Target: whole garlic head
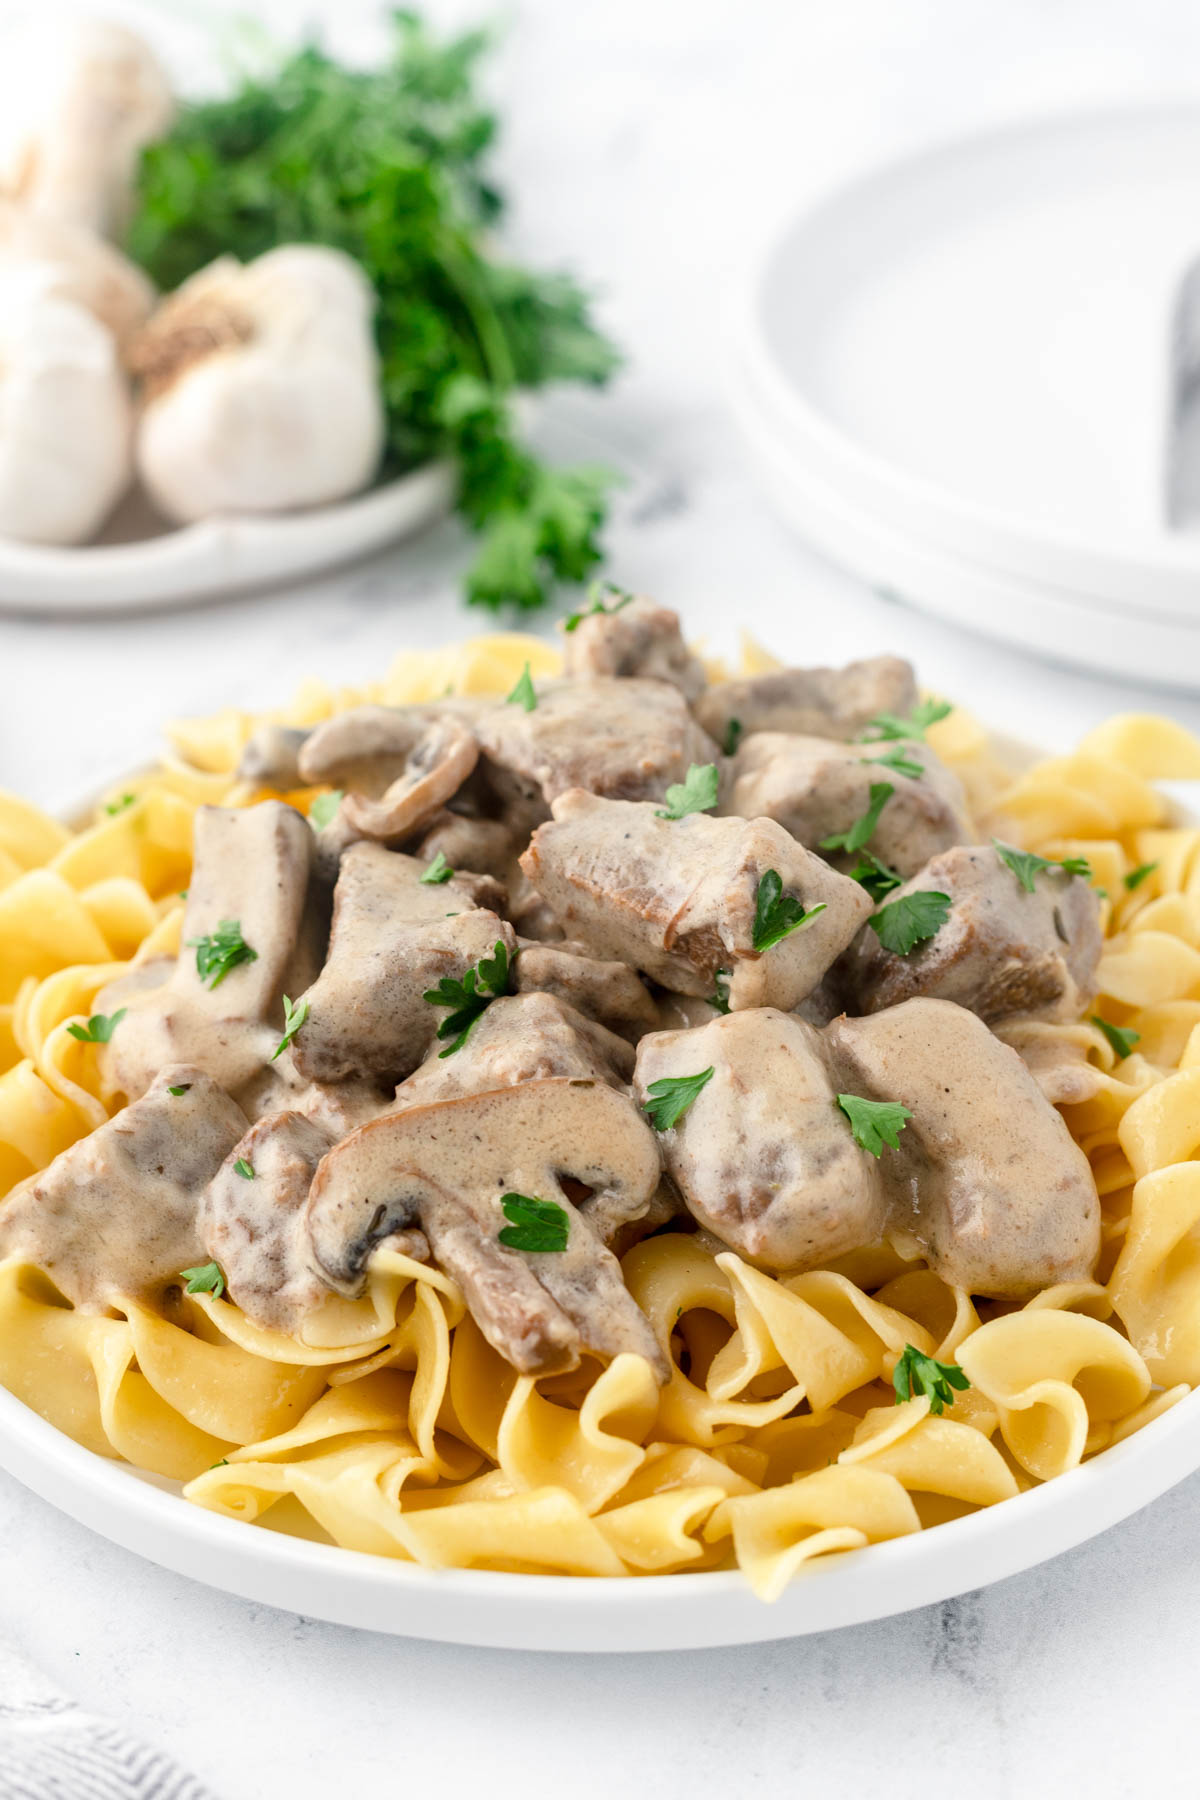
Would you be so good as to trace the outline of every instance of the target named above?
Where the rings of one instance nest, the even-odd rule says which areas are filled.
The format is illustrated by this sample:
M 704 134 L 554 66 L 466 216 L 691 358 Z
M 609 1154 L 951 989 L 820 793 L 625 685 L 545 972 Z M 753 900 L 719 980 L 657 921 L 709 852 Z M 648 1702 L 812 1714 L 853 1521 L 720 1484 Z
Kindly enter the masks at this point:
M 57 292 L 55 269 L 35 264 L 0 272 L 0 535 L 43 544 L 74 544 L 93 536 L 130 480 L 133 421 L 128 385 L 112 334 L 83 306 Z
M 219 513 L 280 511 L 331 502 L 365 487 L 378 467 L 384 443 L 384 418 L 372 326 L 374 293 L 355 261 L 340 252 L 314 246 L 286 246 L 244 265 L 225 257 L 199 272 L 163 302 L 129 348 L 129 367 L 142 381 L 143 405 L 135 449 L 140 478 L 157 506 L 175 520 L 189 521 Z
M 175 110 L 165 71 L 147 44 L 134 32 L 103 21 L 76 21 L 37 35 L 20 55 L 5 61 L 0 99 L 0 193 L 39 215 L 85 228 L 105 237 L 119 237 L 130 218 L 136 162 L 142 148 L 167 130 Z
M 54 277 L 53 290 L 61 297 L 75 301 L 95 315 L 122 344 L 147 320 L 155 301 L 155 288 L 147 276 L 122 253 L 86 229 L 32 212 L 11 202 L 0 200 L 0 278 L 13 267 L 36 263 Z

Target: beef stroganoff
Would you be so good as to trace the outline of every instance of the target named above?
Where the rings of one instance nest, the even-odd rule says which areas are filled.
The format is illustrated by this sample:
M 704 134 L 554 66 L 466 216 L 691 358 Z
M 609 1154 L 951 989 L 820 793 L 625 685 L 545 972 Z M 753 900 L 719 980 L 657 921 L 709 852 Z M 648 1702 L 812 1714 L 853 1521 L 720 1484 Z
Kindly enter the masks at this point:
M 283 713 L 183 722 L 160 766 L 130 779 L 72 832 L 12 796 L 0 798 L 0 1383 L 83 1446 L 183 1483 L 188 1500 L 229 1516 L 421 1564 L 615 1576 L 739 1566 L 769 1599 L 811 1558 L 934 1527 L 1061 1474 L 1147 1423 L 1200 1380 L 1200 831 L 1175 825 L 1156 780 L 1200 778 L 1200 745 L 1167 720 L 1119 717 L 1067 756 L 1019 767 L 962 710 L 921 694 L 905 661 L 877 656 L 840 669 L 783 669 L 751 645 L 737 675 L 698 659 L 668 610 L 610 589 L 567 623 L 560 651 L 514 633 L 400 658 L 384 682 L 352 694 L 309 683 Z

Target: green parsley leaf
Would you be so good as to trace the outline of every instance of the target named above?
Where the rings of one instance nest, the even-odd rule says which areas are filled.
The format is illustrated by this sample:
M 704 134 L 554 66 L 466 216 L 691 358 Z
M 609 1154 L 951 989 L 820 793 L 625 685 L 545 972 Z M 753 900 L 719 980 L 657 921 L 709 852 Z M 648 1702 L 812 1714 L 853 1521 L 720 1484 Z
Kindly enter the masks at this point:
M 869 784 L 869 807 L 846 831 L 829 836 L 821 841 L 820 847 L 825 850 L 843 850 L 849 853 L 855 853 L 864 847 L 876 829 L 882 809 L 895 792 L 894 784 L 885 782 Z
M 291 1043 L 308 1018 L 309 1012 L 309 1002 L 305 997 L 295 1004 L 288 996 L 284 995 L 284 1033 L 270 1059 L 275 1061 Z
M 860 855 L 859 861 L 850 872 L 850 878 L 855 880 L 866 889 L 871 898 L 877 902 L 883 899 L 887 893 L 902 885 L 903 879 L 899 872 L 883 862 L 870 851 L 864 850 Z
M 931 1414 L 942 1415 L 945 1406 L 954 1404 L 954 1390 L 964 1391 L 971 1385 L 962 1368 L 954 1363 L 942 1363 L 920 1351 L 911 1344 L 907 1344 L 894 1369 L 893 1382 L 897 1404 L 909 1400 L 915 1393 L 929 1397 Z
M 716 1069 L 712 1066 L 696 1074 L 687 1076 L 662 1078 L 650 1083 L 646 1090 L 648 1097 L 643 1108 L 654 1128 L 661 1132 L 673 1128 L 688 1110 L 700 1092 L 713 1076 Z
M 89 1018 L 85 1027 L 72 1023 L 67 1026 L 68 1034 L 79 1041 L 86 1043 L 104 1044 L 109 1042 L 116 1026 L 126 1014 L 127 1008 L 121 1008 L 111 1015 L 94 1015 Z
M 502 996 L 507 991 L 509 976 L 508 953 L 503 941 L 497 941 L 493 957 L 481 959 L 477 966 L 469 967 L 462 978 L 442 977 L 436 988 L 425 991 L 423 998 L 430 1004 L 453 1009 L 439 1027 L 436 1035 L 439 1040 L 454 1039 L 438 1056 L 449 1057 L 462 1047 L 473 1025 L 495 998 Z
M 717 803 L 719 784 L 718 770 L 715 764 L 698 765 L 692 764 L 683 783 L 668 786 L 665 796 L 667 804 L 665 809 L 656 809 L 656 817 L 676 821 L 690 814 L 708 811 Z
M 904 718 L 894 714 L 884 713 L 873 717 L 857 741 L 868 742 L 907 740 L 922 740 L 928 728 L 948 716 L 953 709 L 949 703 L 932 698 L 918 703 L 910 717 Z
M 191 1083 L 169 1086 L 168 1091 L 173 1097 L 180 1097 L 191 1090 Z
M 901 750 L 896 749 L 880 757 L 865 759 L 875 766 L 882 766 L 913 780 L 924 776 L 924 765 L 913 758 L 908 756 Z
M 1153 861 L 1141 865 L 1128 873 L 1123 878 L 1125 888 L 1131 892 L 1135 890 L 1153 873 L 1159 868 L 1159 861 Z
M 308 816 L 310 823 L 317 829 L 324 829 L 333 821 L 344 795 L 344 791 L 335 789 L 317 796 L 310 806 Z
M 933 937 L 947 921 L 951 907 L 951 897 L 943 892 L 931 890 L 921 890 L 903 896 L 879 908 L 868 921 L 885 949 L 899 956 L 907 956 L 917 944 Z
M 439 850 L 419 878 L 420 884 L 431 885 L 440 885 L 450 880 L 455 872 L 448 862 L 443 852 Z
M 530 713 L 537 708 L 537 697 L 531 678 L 531 667 L 529 661 L 526 661 L 521 675 L 511 692 L 506 696 L 506 704 L 520 704 L 526 713 Z
M 242 936 L 239 920 L 226 919 L 219 922 L 216 932 L 195 940 L 186 940 L 186 946 L 196 948 L 196 966 L 199 977 L 211 990 L 216 988 L 234 967 L 256 960 L 258 953 L 246 944 Z
M 598 615 L 613 615 L 634 601 L 636 595 L 606 580 L 593 583 L 587 595 L 591 603 L 588 607 L 569 614 L 564 622 L 564 630 L 568 633 L 573 633 L 585 618 Z M 612 605 L 606 604 L 602 596 L 606 591 L 617 597 Z
M 1140 1034 L 1132 1029 L 1119 1027 L 1108 1022 L 1096 1015 L 1092 1015 L 1091 1022 L 1099 1028 L 1119 1060 L 1124 1060 L 1131 1054 L 1134 1047 L 1140 1040 Z
M 767 870 L 760 878 L 756 891 L 756 906 L 752 937 L 752 948 L 757 952 L 765 952 L 795 931 L 809 925 L 827 906 L 822 902 L 808 910 L 793 896 L 784 894 L 782 880 L 777 870 Z
M 209 1293 L 218 1300 L 225 1293 L 227 1285 L 225 1275 L 216 1261 L 211 1261 L 207 1264 L 181 1270 L 181 1277 L 186 1283 L 184 1291 L 189 1294 Z
M 235 1172 L 244 1179 L 251 1180 L 256 1179 L 256 1173 L 250 1162 L 244 1158 L 239 1158 L 233 1165 Z
M 724 754 L 731 757 L 735 754 L 744 733 L 744 728 L 740 718 L 730 717 L 726 729 L 723 745 Z
M 730 1011 L 729 992 L 729 978 L 727 972 L 723 969 L 717 969 L 714 976 L 714 991 L 709 997 L 708 1002 L 717 1012 L 723 1015 L 728 1015 Z
M 838 1094 L 837 1103 L 850 1122 L 852 1133 L 859 1146 L 877 1158 L 881 1157 L 883 1146 L 898 1148 L 898 1135 L 913 1114 L 900 1103 L 887 1101 L 874 1101 L 850 1094 Z
M 218 1460 L 209 1466 L 210 1470 L 225 1466 L 228 1466 L 229 1460 L 227 1457 Z
M 1044 871 L 1083 877 L 1090 880 L 1092 871 L 1086 858 L 1067 858 L 1060 862 L 1044 858 L 1034 853 L 1021 850 L 993 837 L 992 844 L 1000 860 L 1011 870 L 1024 890 L 1031 894 L 1035 891 L 1035 876 Z
M 567 1250 L 570 1230 L 570 1219 L 564 1208 L 556 1202 L 516 1193 L 505 1193 L 500 1200 L 504 1217 L 511 1222 L 498 1233 L 499 1242 L 509 1248 L 531 1253 L 560 1253 Z
M 110 816 L 117 815 L 126 810 L 135 803 L 136 797 L 134 793 L 124 793 L 115 801 L 106 804 L 104 810 L 106 814 Z

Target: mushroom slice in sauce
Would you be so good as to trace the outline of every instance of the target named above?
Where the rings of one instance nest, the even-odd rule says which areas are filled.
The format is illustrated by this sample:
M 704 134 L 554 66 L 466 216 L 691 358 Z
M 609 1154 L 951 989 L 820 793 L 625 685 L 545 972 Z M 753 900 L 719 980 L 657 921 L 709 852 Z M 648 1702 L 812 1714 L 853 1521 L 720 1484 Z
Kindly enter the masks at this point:
M 836 1020 L 824 1034 L 849 1091 L 901 1103 L 912 1113 L 899 1137 L 899 1149 L 883 1149 L 880 1164 L 889 1193 L 892 1231 L 911 1235 L 947 1284 L 980 1294 L 1019 1298 L 1056 1283 L 1090 1278 L 1099 1252 L 1099 1203 L 1088 1161 L 1016 1052 L 998 1040 L 973 1013 L 941 999 L 915 999 L 870 1017 Z
M 519 993 L 539 992 L 556 996 L 573 1008 L 634 1044 L 646 1032 L 659 1028 L 657 1004 L 635 971 L 624 962 L 592 958 L 581 943 L 570 940 L 557 944 L 523 943 L 516 959 L 516 986 Z
M 313 834 L 301 814 L 280 802 L 269 801 L 247 808 L 200 807 L 195 818 L 195 856 L 176 967 L 167 983 L 129 998 L 127 1013 L 101 1055 L 106 1088 L 135 1099 L 145 1091 L 164 1063 L 186 1061 L 203 1068 L 233 1094 L 270 1058 L 282 1027 L 282 996 L 300 994 L 319 970 L 325 939 L 324 916 L 312 890 Z M 196 943 L 214 936 L 231 920 L 254 957 L 234 962 L 216 982 L 199 974 Z
M 422 1059 L 445 1015 L 422 997 L 445 976 L 459 979 L 502 941 L 511 956 L 517 943 L 511 926 L 487 909 L 473 906 L 470 894 L 456 879 L 439 885 L 422 884 L 423 861 L 365 842 L 353 845 L 343 857 L 335 893 L 329 955 L 322 972 L 304 996 L 308 1016 L 291 1049 L 295 1065 L 304 1079 L 333 1083 L 355 1075 L 393 1083 L 410 1073 Z
M 329 1153 L 316 1171 L 306 1214 L 315 1261 L 335 1290 L 353 1296 L 361 1291 L 370 1252 L 384 1237 L 420 1224 L 440 1266 L 459 1283 L 476 1323 L 497 1351 L 524 1374 L 544 1374 L 575 1367 L 584 1351 L 607 1361 L 626 1350 L 644 1356 L 662 1379 L 667 1371 L 651 1327 L 624 1285 L 619 1266 L 596 1232 L 645 1215 L 659 1182 L 660 1162 L 653 1135 L 627 1098 L 602 1084 L 559 1079 L 533 1082 L 386 1116 L 367 1125 Z M 506 1247 L 499 1239 L 508 1222 L 501 1203 L 511 1193 L 553 1202 L 567 1215 L 570 1236 L 562 1252 L 526 1252 Z M 576 1208 L 563 1188 L 568 1177 L 592 1190 L 591 1197 Z
M 634 1094 L 644 1105 L 651 1082 L 714 1071 L 677 1124 L 659 1135 L 666 1168 L 693 1217 L 727 1244 L 765 1269 L 794 1271 L 823 1266 L 831 1258 L 881 1240 L 887 1223 L 883 1187 L 875 1160 L 858 1146 L 836 1102 L 837 1086 L 822 1035 L 812 1027 L 771 1008 L 720 1016 L 697 1030 L 647 1035 L 638 1046 Z
M 795 668 L 714 684 L 698 697 L 693 710 L 705 730 L 722 745 L 727 743 L 731 721 L 737 720 L 744 734 L 766 731 L 809 735 L 845 741 L 854 739 L 881 713 L 910 717 L 918 697 L 914 673 L 908 661 L 886 656 L 854 662 L 840 669 Z
M 580 939 L 595 957 L 624 961 L 670 989 L 702 997 L 714 992 L 718 970 L 728 979 L 729 1005 L 735 1009 L 771 1005 L 788 1011 L 804 999 L 847 946 L 872 908 L 865 891 L 795 842 L 782 827 L 765 818 L 751 821 L 694 813 L 677 820 L 662 819 L 653 805 L 604 800 L 574 789 L 554 802 L 554 820 L 538 828 L 521 864 L 570 937 Z M 811 921 L 761 953 L 753 949 L 759 884 L 770 870 L 779 875 L 783 890 L 809 910 L 824 907 Z
M 239 780 L 282 791 L 289 791 L 305 785 L 299 769 L 299 754 L 310 734 L 310 728 L 297 728 L 268 723 L 259 727 L 253 732 L 243 748 L 236 771 Z
M 628 1081 L 633 1071 L 633 1053 L 628 1043 L 553 995 L 538 993 L 505 996 L 492 1003 L 473 1026 L 463 1048 L 447 1059 L 432 1051 L 416 1071 L 397 1087 L 393 1110 L 456 1098 L 530 1081 L 563 1078 L 601 1082 L 618 1088 Z
M 306 783 L 327 782 L 347 789 L 338 816 L 357 835 L 393 844 L 424 829 L 470 776 L 478 758 L 478 745 L 467 721 L 451 713 L 423 708 L 394 709 L 371 705 L 337 715 L 316 728 L 303 745 L 299 759 L 300 772 Z
M 852 746 L 814 737 L 765 732 L 751 735 L 740 746 L 733 764 L 733 779 L 723 811 L 746 818 L 772 817 L 805 847 L 819 852 L 825 839 L 847 831 L 869 811 L 872 785 L 886 783 L 892 787 L 868 842 L 871 853 L 905 877 L 915 874 L 931 856 L 972 837 L 961 783 L 923 742 L 910 742 Z M 878 757 L 894 751 L 921 771 L 916 777 L 878 763 Z M 861 859 L 853 852 L 834 858 L 838 866 L 852 866 Z
M 585 612 L 572 630 L 563 632 L 563 674 L 569 678 L 596 676 L 618 678 L 649 678 L 671 683 L 690 701 L 694 701 L 707 685 L 703 663 L 687 647 L 682 636 L 678 614 L 646 597 L 610 602 L 604 611 Z
M 165 1068 L 142 1097 L 59 1155 L 47 1169 L 19 1184 L 0 1207 L 0 1257 L 19 1256 L 39 1265 L 73 1304 L 87 1312 L 102 1312 L 125 1297 L 156 1302 L 184 1269 L 206 1261 L 196 1222 L 201 1193 L 246 1129 L 245 1115 L 224 1090 L 199 1068 L 182 1065 Z
M 931 859 L 909 882 L 886 897 L 890 903 L 924 889 L 944 893 L 953 901 L 948 919 L 935 934 L 904 957 L 886 951 L 874 930 L 863 930 L 846 959 L 846 977 L 859 1011 L 874 1013 L 921 995 L 953 1001 L 992 1023 L 1018 1014 L 1056 1018 L 1078 1017 L 1092 997 L 1102 942 L 1098 897 L 1083 878 L 1054 870 L 1037 874 L 1033 893 L 1028 893 L 991 846 L 958 846 Z

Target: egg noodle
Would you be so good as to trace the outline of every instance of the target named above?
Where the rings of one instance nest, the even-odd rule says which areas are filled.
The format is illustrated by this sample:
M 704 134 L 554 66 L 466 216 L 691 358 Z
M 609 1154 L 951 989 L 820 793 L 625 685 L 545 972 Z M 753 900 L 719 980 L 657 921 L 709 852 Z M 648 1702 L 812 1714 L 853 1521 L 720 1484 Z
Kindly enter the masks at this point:
M 980 1303 L 890 1250 L 858 1253 L 825 1270 L 775 1278 L 682 1232 L 645 1239 L 623 1258 L 624 1279 L 671 1355 L 671 1381 L 660 1391 L 643 1359 L 628 1354 L 551 1378 L 521 1378 L 484 1341 L 453 1282 L 433 1268 L 377 1250 L 361 1301 L 330 1301 L 298 1340 L 254 1325 L 229 1299 L 186 1295 L 174 1323 L 132 1300 L 111 1317 L 74 1311 L 37 1267 L 0 1264 L 0 1384 L 86 1448 L 184 1483 L 188 1500 L 236 1519 L 421 1564 L 612 1577 L 738 1565 L 767 1600 L 809 1559 L 929 1528 L 1061 1474 L 1157 1417 L 1200 1380 L 1200 829 L 1174 827 L 1156 779 L 1200 779 L 1200 744 L 1166 719 L 1124 715 L 1091 734 L 1074 754 L 1039 763 L 1013 778 L 972 719 L 957 710 L 930 730 L 930 742 L 963 780 L 983 827 L 1050 857 L 1085 856 L 1107 898 L 1097 1012 L 1140 1035 L 1123 1061 L 1095 1024 L 1030 1024 L 1004 1033 L 1030 1056 L 1061 1054 L 1084 1076 L 1061 1109 L 1095 1176 L 1104 1216 L 1098 1279 L 1048 1288 L 1026 1304 Z M 0 1195 L 107 1119 L 114 1098 L 101 1091 L 96 1047 L 71 1035 L 99 990 L 134 963 L 178 948 L 196 807 L 258 798 L 232 773 L 257 716 L 229 711 L 171 727 L 174 754 L 109 794 L 89 825 L 72 832 L 17 798 L 0 794 Z M 307 726 L 364 700 L 400 704 L 455 693 L 507 692 L 528 660 L 536 677 L 558 673 L 557 651 L 511 633 L 399 658 L 386 681 L 356 693 L 309 682 L 273 720 Z M 971 1383 L 939 1417 L 924 1396 L 895 1403 L 891 1372 L 907 1344 L 961 1367 Z M 746 673 L 778 666 L 750 645 Z M 304 811 L 317 790 L 284 795 Z

